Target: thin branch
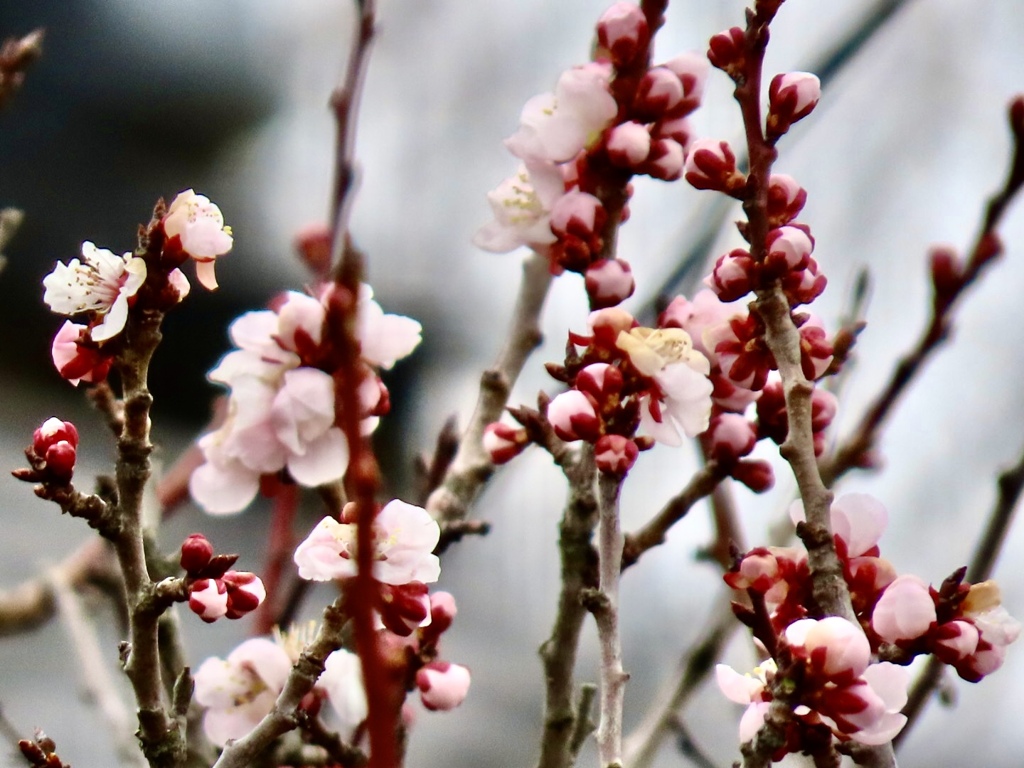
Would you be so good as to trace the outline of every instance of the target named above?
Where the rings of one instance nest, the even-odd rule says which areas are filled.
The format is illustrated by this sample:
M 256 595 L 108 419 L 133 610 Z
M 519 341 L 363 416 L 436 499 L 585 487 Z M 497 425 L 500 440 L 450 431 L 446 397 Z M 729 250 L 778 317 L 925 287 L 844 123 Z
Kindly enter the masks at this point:
M 1010 527 L 1024 487 L 1024 453 L 1022 453 L 1016 465 L 1000 474 L 998 481 L 998 492 L 996 502 L 988 520 L 985 531 L 977 545 L 967 570 L 966 579 L 967 583 L 977 583 L 990 578 Z M 918 718 L 939 682 L 946 667 L 932 655 L 909 691 L 907 704 L 902 711 L 908 718 L 908 722 L 896 739 L 897 747 L 901 744 Z
M 93 626 L 85 614 L 66 571 L 60 568 L 55 568 L 46 573 L 69 639 L 69 646 L 76 654 L 83 685 L 89 697 L 95 704 L 108 725 L 116 754 L 123 765 L 132 766 L 146 766 L 147 762 L 140 752 L 134 734 L 133 719 L 129 711 L 117 694 L 117 687 L 106 666 L 105 656 Z
M 622 715 L 626 684 L 628 676 L 623 669 L 621 639 L 619 628 L 619 585 L 623 548 L 623 539 L 619 522 L 619 495 L 622 479 L 601 473 L 598 480 L 599 531 L 598 536 L 599 584 L 598 591 L 588 601 L 595 618 L 600 649 L 600 716 L 597 737 L 600 764 L 605 768 L 622 768 Z

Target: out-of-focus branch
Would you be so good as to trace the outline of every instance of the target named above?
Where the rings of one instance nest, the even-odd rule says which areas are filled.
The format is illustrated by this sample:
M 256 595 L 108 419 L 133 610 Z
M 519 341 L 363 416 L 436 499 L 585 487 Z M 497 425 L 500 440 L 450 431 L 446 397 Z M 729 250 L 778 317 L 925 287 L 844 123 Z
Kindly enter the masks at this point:
M 5 107 L 23 84 L 26 72 L 29 66 L 42 56 L 42 44 L 44 36 L 44 30 L 40 27 L 22 38 L 8 37 L 0 47 L 0 108 Z
M 57 567 L 48 571 L 47 578 L 64 625 L 69 637 L 69 646 L 76 655 L 83 684 L 90 699 L 95 705 L 108 725 L 115 751 L 122 765 L 140 768 L 148 764 L 139 751 L 134 734 L 135 728 L 131 714 L 117 694 L 117 687 L 107 669 L 105 657 L 94 628 L 82 609 L 79 598 L 75 593 L 66 569 Z
M 989 516 L 986 528 L 976 548 L 969 565 L 965 579 L 969 583 L 977 583 L 990 578 L 1011 524 L 1024 487 L 1024 453 L 1022 453 L 1015 466 L 1002 472 L 998 478 L 998 491 L 995 505 Z M 945 666 L 932 655 L 908 693 L 908 702 L 902 711 L 908 718 L 907 724 L 896 739 L 897 746 L 903 741 L 941 680 Z
M 989 200 L 984 211 L 977 236 L 964 263 L 960 263 L 954 254 L 938 250 L 933 254 L 931 267 L 934 294 L 931 317 L 913 349 L 901 358 L 886 385 L 873 401 L 851 434 L 841 441 L 834 451 L 821 465 L 821 477 L 829 486 L 863 459 L 875 446 L 882 429 L 904 391 L 920 372 L 926 362 L 950 335 L 957 305 L 965 291 L 978 280 L 981 274 L 1003 251 L 996 230 L 1008 206 L 1024 184 L 1024 96 L 1018 96 L 1011 103 L 1008 110 L 1010 126 L 1014 141 L 1013 150 L 1004 184 Z
M 487 425 L 498 420 L 507 403 L 512 388 L 530 354 L 542 342 L 539 319 L 552 280 L 547 258 L 533 251 L 524 260 L 522 276 L 506 342 L 495 363 L 481 375 L 479 396 L 473 413 L 442 484 L 430 494 L 425 508 L 440 522 L 445 523 L 464 519 L 472 502 L 483 485 L 493 473 L 494 467 L 481 441 Z

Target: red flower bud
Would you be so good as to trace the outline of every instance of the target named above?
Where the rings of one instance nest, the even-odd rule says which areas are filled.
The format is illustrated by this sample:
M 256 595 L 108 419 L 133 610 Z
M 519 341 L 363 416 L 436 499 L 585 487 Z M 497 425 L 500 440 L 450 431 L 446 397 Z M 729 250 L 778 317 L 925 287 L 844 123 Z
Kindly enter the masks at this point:
M 191 534 L 184 541 L 181 548 L 180 565 L 190 575 L 198 574 L 209 564 L 214 554 L 213 546 L 206 537 L 201 534 Z

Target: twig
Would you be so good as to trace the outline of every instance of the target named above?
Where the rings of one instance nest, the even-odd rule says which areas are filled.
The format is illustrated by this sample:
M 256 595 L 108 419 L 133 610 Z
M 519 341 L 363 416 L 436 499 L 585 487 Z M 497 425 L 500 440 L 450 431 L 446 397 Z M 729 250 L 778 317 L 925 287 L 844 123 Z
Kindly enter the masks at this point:
M 584 446 L 581 450 L 559 453 L 560 463 L 570 485 L 570 496 L 560 525 L 559 548 L 561 560 L 561 586 L 556 616 L 551 635 L 540 648 L 545 676 L 545 697 L 544 724 L 538 768 L 568 768 L 573 762 L 572 743 L 574 734 L 578 729 L 573 699 L 574 673 L 580 635 L 586 614 L 582 601 L 584 591 L 598 586 L 597 555 L 591 541 L 598 519 L 598 506 L 594 488 L 595 471 L 592 447 Z
M 619 494 L 622 479 L 601 473 L 598 482 L 599 531 L 598 535 L 599 589 L 588 601 L 595 618 L 600 649 L 600 717 L 597 735 L 600 765 L 604 768 L 622 768 L 622 714 L 627 676 L 623 668 L 621 641 L 619 630 L 619 585 L 623 548 L 623 539 L 619 522 Z
M 998 492 L 995 505 L 989 516 L 988 523 L 971 559 L 965 579 L 969 583 L 978 583 L 990 577 L 1011 524 L 1024 487 L 1024 452 L 1015 466 L 1001 473 L 998 479 Z M 896 739 L 896 746 L 900 745 L 915 722 L 941 679 L 945 666 L 932 655 L 909 691 L 907 704 L 902 711 L 908 718 L 906 725 Z
M 622 567 L 626 568 L 633 564 L 648 550 L 663 543 L 668 530 L 686 515 L 697 502 L 711 494 L 726 475 L 715 460 L 711 460 L 695 473 L 685 488 L 665 505 L 656 516 L 635 532 L 626 535 L 623 552 Z
M 506 342 L 493 366 L 482 373 L 480 391 L 475 408 L 442 484 L 429 495 L 426 508 L 437 520 L 447 522 L 465 519 L 473 499 L 495 469 L 483 447 L 482 438 L 487 425 L 498 420 L 508 401 L 512 386 L 521 372 L 529 355 L 542 342 L 539 319 L 551 282 L 551 276 L 547 259 L 535 251 L 524 259 L 522 276 Z
M 569 751 L 573 764 L 587 738 L 595 731 L 597 725 L 593 720 L 591 714 L 594 700 L 597 694 L 597 685 L 586 683 L 580 686 L 574 729 L 569 745 Z
M 107 669 L 104 655 L 94 628 L 84 613 L 66 571 L 60 568 L 53 568 L 46 574 L 69 638 L 69 645 L 76 653 L 83 684 L 88 694 L 109 726 L 116 754 L 123 765 L 145 767 L 147 763 L 140 752 L 134 736 L 133 718 L 116 692 L 117 687 Z
M 934 352 L 949 338 L 957 305 L 964 292 L 977 281 L 984 269 L 996 260 L 1002 249 L 996 230 L 1008 206 L 1024 184 L 1024 97 L 1019 96 L 1010 104 L 1009 117 L 1014 146 L 1004 184 L 987 202 L 975 241 L 964 265 L 954 266 L 944 282 L 933 278 L 935 294 L 930 319 L 913 349 L 901 358 L 886 385 L 873 401 L 852 433 L 843 440 L 828 459 L 822 462 L 821 475 L 827 485 L 831 486 L 875 446 L 880 432 L 900 397 Z

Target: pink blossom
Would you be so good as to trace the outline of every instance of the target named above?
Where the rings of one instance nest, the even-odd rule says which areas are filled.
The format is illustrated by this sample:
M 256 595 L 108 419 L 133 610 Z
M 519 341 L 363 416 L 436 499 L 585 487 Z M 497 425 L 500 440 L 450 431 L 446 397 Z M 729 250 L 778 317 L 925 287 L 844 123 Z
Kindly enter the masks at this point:
M 710 453 L 712 457 L 720 461 L 733 462 L 750 453 L 758 441 L 755 426 L 740 414 L 727 413 L 719 415 L 712 419 L 708 431 L 710 443 Z
M 808 72 L 791 72 L 775 76 L 769 87 L 769 114 L 767 120 L 768 133 L 770 137 L 776 137 L 786 132 L 792 124 L 807 116 L 817 104 L 821 95 L 821 85 L 818 77 Z
M 221 579 L 227 590 L 227 607 L 226 616 L 230 619 L 237 619 L 251 612 L 260 606 L 266 598 L 266 590 L 262 581 L 258 576 L 249 572 L 228 570 Z
M 360 343 L 360 357 L 373 367 L 390 370 L 397 361 L 410 355 L 420 343 L 422 328 L 419 322 L 406 316 L 386 313 L 373 298 L 373 289 L 367 284 L 361 285 L 357 309 L 357 326 L 356 335 Z
M 906 704 L 910 673 L 907 668 L 886 662 L 869 665 L 858 680 L 849 686 L 837 689 L 834 696 L 829 696 L 827 690 L 823 696 L 823 704 L 833 704 L 833 707 L 822 706 L 823 719 L 832 720 L 835 725 L 832 729 L 840 735 L 847 736 L 860 743 L 871 746 L 889 743 L 905 726 L 908 717 L 899 713 Z
M 113 361 L 112 355 L 101 353 L 94 345 L 87 345 L 89 327 L 68 321 L 58 331 L 52 343 L 51 356 L 55 366 L 60 375 L 76 387 L 80 381 L 93 382 L 105 381 Z
M 917 576 L 909 575 L 900 575 L 887 586 L 873 609 L 871 623 L 872 628 L 885 642 L 892 643 L 903 640 L 913 640 L 922 636 L 928 631 L 936 620 L 936 607 L 927 584 Z
M 790 222 L 798 215 L 806 202 L 807 193 L 792 176 L 784 174 L 772 174 L 769 181 L 768 206 L 768 214 L 770 219 L 776 226 Z
M 488 199 L 494 219 L 480 228 L 474 236 L 473 243 L 483 250 L 498 253 L 505 253 L 524 245 L 537 250 L 542 250 L 556 241 L 556 237 L 551 228 L 551 217 L 553 208 L 565 192 L 565 185 L 561 169 L 551 163 L 531 160 L 521 165 L 515 176 L 505 180 L 495 189 L 488 193 Z
M 752 674 L 742 675 L 723 663 L 716 665 L 716 681 L 721 692 L 730 700 L 740 704 L 748 705 L 741 719 L 739 727 L 739 741 L 744 744 L 754 738 L 763 724 L 770 703 L 771 697 L 766 687 L 778 671 L 774 660 L 768 659 L 754 669 Z
M 721 302 L 727 303 L 735 301 L 745 296 L 753 290 L 757 266 L 746 249 L 736 249 L 719 257 L 711 274 L 703 281 L 717 296 Z
M 607 215 L 602 203 L 596 196 L 573 188 L 557 199 L 552 206 L 550 220 L 550 227 L 553 234 L 560 238 L 571 236 L 584 240 L 592 239 L 604 225 Z
M 813 672 L 834 681 L 852 679 L 860 676 L 869 664 L 871 652 L 869 642 L 861 629 L 843 618 L 834 616 L 821 619 L 801 619 L 789 625 L 784 632 L 786 641 L 796 654 L 807 661 Z
M 563 440 L 572 441 L 583 439 L 588 440 L 596 440 L 600 431 L 600 421 L 595 406 L 590 397 L 578 390 L 574 389 L 559 394 L 548 404 L 546 416 L 557 435 Z
M 435 520 L 423 509 L 394 499 L 380 511 L 374 521 L 374 577 L 385 584 L 400 585 L 415 581 L 431 583 L 437 580 L 440 572 L 440 563 L 433 551 L 439 539 L 440 530 Z M 352 523 L 340 523 L 329 517 L 323 519 L 297 548 L 294 557 L 301 578 L 318 581 L 348 578 L 356 575 L 356 525 Z
M 178 194 L 170 205 L 162 222 L 165 234 L 172 248 L 176 246 L 186 255 L 196 261 L 196 275 L 201 284 L 210 291 L 218 287 L 214 272 L 214 259 L 229 252 L 233 244 L 231 229 L 226 227 L 219 207 L 204 196 L 196 194 L 191 188 Z
M 200 579 L 193 583 L 189 590 L 189 608 L 205 622 L 210 623 L 226 615 L 228 611 L 228 598 L 226 586 L 219 579 Z
M 650 153 L 651 145 L 651 134 L 647 127 L 639 122 L 629 121 L 616 126 L 609 132 L 606 145 L 610 161 L 620 167 L 633 168 L 638 166 L 645 161 Z
M 557 163 L 567 162 L 598 139 L 601 133 L 616 116 L 619 107 L 609 91 L 610 67 L 595 63 L 569 69 L 562 74 L 553 93 L 545 93 L 530 99 L 523 108 L 518 131 L 506 141 L 506 145 L 513 154 L 525 161 L 534 160 Z
M 585 276 L 585 285 L 591 305 L 594 309 L 618 305 L 633 294 L 635 287 L 635 282 L 629 264 L 622 259 L 603 259 L 593 263 L 587 270 Z
M 431 710 L 451 710 L 460 705 L 467 695 L 471 680 L 470 672 L 466 667 L 441 661 L 435 661 L 427 664 L 416 672 L 416 683 L 424 706 Z
M 620 370 L 614 366 L 604 363 L 593 363 L 584 367 L 577 375 L 575 381 L 575 387 L 590 396 L 599 403 L 620 394 L 624 384 L 624 379 Z
M 145 261 L 126 252 L 120 258 L 108 250 L 98 248 L 91 242 L 85 241 L 81 248 L 82 259 L 73 259 L 66 265 L 58 261 L 53 271 L 44 278 L 44 302 L 56 313 L 66 315 L 75 315 L 88 312 L 95 319 L 100 320 L 90 327 L 90 338 L 96 342 L 106 341 L 118 335 L 126 324 L 130 299 L 136 295 L 146 278 L 147 270 Z
M 674 109 L 675 114 L 691 112 L 699 106 L 703 96 L 706 80 L 709 70 L 709 63 L 706 56 L 693 52 L 685 52 L 660 65 L 672 71 L 679 79 L 684 89 L 684 97 L 681 103 Z
M 790 226 L 786 226 L 770 231 L 767 240 L 768 253 L 765 264 L 781 270 L 797 270 L 802 269 L 806 266 L 813 248 L 813 242 L 807 233 L 801 228 Z
M 598 44 L 609 52 L 616 66 L 622 66 L 634 60 L 641 51 L 646 48 L 649 38 L 649 30 L 645 15 L 636 3 L 620 1 L 615 3 L 601 15 L 597 23 Z
M 674 181 L 681 177 L 684 169 L 684 148 L 679 142 L 672 138 L 658 138 L 652 141 L 650 154 L 639 170 L 654 178 L 665 181 Z
M 672 70 L 661 65 L 648 69 L 639 82 L 632 110 L 645 122 L 654 122 L 674 110 L 683 102 L 684 90 L 681 80 Z

